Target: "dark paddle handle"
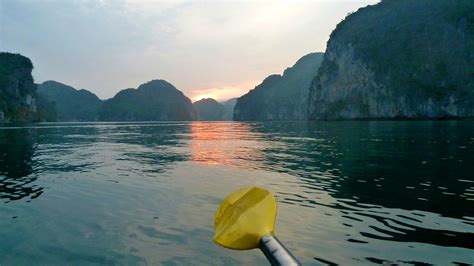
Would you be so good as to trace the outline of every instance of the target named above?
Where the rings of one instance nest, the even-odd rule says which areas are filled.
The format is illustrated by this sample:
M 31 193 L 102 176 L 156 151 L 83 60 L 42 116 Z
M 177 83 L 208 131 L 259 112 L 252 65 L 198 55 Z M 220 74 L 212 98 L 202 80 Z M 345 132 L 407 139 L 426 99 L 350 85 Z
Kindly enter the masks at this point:
M 283 245 L 275 236 L 271 235 L 266 235 L 261 238 L 259 245 L 260 248 L 271 264 L 271 265 L 286 266 L 301 265 L 293 255 Z

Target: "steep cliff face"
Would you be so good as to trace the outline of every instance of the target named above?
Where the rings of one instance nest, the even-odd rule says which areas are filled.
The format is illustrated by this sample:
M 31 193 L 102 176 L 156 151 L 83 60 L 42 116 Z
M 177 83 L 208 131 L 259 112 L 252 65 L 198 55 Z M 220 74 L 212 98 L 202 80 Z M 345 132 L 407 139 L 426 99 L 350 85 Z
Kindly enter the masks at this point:
M 346 119 L 404 118 L 474 117 L 474 1 L 466 0 L 453 1 L 443 0 L 385 0 L 378 4 L 360 9 L 341 22 L 330 36 L 322 65 L 310 88 L 309 111 L 309 118 L 320 120 Z
M 49 114 L 52 112 L 47 110 L 55 106 L 56 116 L 56 120 L 61 121 L 96 121 L 98 118 L 98 112 L 103 102 L 94 94 L 86 90 L 77 90 L 70 86 L 54 81 L 46 81 L 38 86 L 38 97 L 41 99 L 42 113 Z M 46 120 L 51 120 L 51 115 L 50 114 Z
M 112 98 L 104 102 L 99 112 L 99 119 L 103 121 L 184 121 L 195 120 L 197 117 L 196 112 L 190 100 L 182 92 L 178 90 L 171 84 L 163 80 L 154 80 L 141 85 L 136 89 L 126 89 L 119 92 Z
M 1 52 L 0 55 L 0 121 L 23 121 L 27 122 L 36 120 L 36 86 L 33 81 L 32 72 L 33 66 L 30 59 L 21 55 Z
M 238 98 L 234 110 L 234 120 L 241 121 L 245 120 L 249 121 L 262 120 L 307 120 L 307 110 L 309 87 L 313 78 L 319 67 L 323 58 L 323 53 L 311 53 L 298 60 L 293 67 L 286 69 L 282 75 L 272 75 L 268 77 L 260 84 L 243 96 Z
M 196 109 L 198 120 L 205 121 L 221 121 L 225 119 L 226 111 L 223 105 L 211 98 L 205 98 L 200 100 L 193 103 L 194 108 Z

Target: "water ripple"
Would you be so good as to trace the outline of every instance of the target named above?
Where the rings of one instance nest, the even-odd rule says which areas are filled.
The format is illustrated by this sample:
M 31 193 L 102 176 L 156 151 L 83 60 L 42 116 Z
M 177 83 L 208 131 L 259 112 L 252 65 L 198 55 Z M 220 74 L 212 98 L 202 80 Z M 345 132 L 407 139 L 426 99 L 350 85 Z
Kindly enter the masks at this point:
M 221 249 L 212 243 L 212 218 L 221 198 L 236 187 L 255 185 L 267 187 L 275 192 L 279 206 L 277 234 L 304 264 L 310 264 L 316 261 L 330 265 L 342 264 L 391 263 L 424 264 L 472 263 L 474 246 L 474 156 L 474 126 L 470 121 L 379 122 L 292 123 L 209 123 L 203 122 L 149 123 L 48 123 L 23 126 L 8 125 L 0 128 L 0 229 L 0 264 L 22 264 L 32 255 L 41 259 L 37 262 L 56 264 L 60 262 L 116 264 L 180 264 L 261 264 L 266 260 L 257 252 L 240 253 Z

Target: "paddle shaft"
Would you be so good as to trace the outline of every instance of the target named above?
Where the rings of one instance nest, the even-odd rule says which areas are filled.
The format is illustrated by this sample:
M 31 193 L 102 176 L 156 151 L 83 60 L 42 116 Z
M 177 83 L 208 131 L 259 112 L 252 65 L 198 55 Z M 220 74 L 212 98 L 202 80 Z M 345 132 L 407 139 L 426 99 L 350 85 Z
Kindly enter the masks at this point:
M 293 255 L 283 245 L 275 236 L 268 234 L 270 235 L 265 235 L 260 239 L 259 247 L 267 258 L 271 265 L 286 266 L 301 265 Z

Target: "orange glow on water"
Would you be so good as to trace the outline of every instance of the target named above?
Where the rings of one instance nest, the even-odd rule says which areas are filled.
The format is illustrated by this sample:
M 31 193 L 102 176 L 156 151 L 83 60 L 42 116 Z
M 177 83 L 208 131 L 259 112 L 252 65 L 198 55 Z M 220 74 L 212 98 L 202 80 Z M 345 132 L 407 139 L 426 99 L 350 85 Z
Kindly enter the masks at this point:
M 192 161 L 200 164 L 213 165 L 239 165 L 249 158 L 255 158 L 263 155 L 255 149 L 258 146 L 257 139 L 255 145 L 242 146 L 240 141 L 252 142 L 256 133 L 251 133 L 249 124 L 239 123 L 218 122 L 212 123 L 204 122 L 193 122 L 191 125 L 191 133 L 192 139 L 191 146 Z
M 192 152 L 192 161 L 203 164 L 213 165 L 218 164 L 226 164 L 230 159 L 230 157 L 226 150 L 229 145 L 230 140 L 228 140 L 224 134 L 220 134 L 220 131 L 225 130 L 226 124 L 231 125 L 228 123 L 204 123 L 196 122 L 191 124 L 192 138 L 192 142 L 191 146 Z

